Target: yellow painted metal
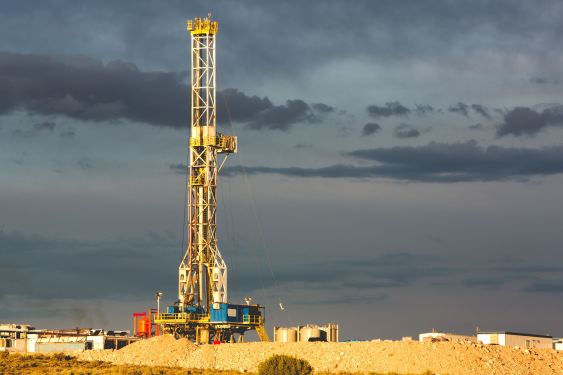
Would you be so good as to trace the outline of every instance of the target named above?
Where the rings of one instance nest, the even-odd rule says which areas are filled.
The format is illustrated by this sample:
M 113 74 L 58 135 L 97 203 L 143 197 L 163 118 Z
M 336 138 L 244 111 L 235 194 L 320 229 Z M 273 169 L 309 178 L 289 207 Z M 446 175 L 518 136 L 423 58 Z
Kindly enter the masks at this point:
M 153 320 L 156 324 L 177 323 L 205 323 L 209 322 L 209 314 L 200 314 L 178 313 L 169 314 L 167 313 L 163 313 L 159 314 L 153 314 Z
M 244 314 L 242 323 L 247 324 L 263 324 L 263 320 L 261 315 L 245 315 Z
M 209 313 L 215 304 L 228 302 L 227 287 L 227 266 L 218 248 L 217 224 L 217 185 L 219 173 L 227 158 L 226 154 L 238 152 L 237 137 L 217 132 L 216 83 L 216 34 L 218 30 L 218 23 L 209 17 L 196 19 L 187 22 L 187 28 L 191 35 L 191 126 L 189 144 L 189 180 L 187 206 L 187 246 L 178 270 L 178 311 L 187 311 L 186 307 L 193 306 L 198 307 L 197 311 Z M 208 315 L 198 315 L 186 313 L 176 314 L 158 314 L 153 321 L 162 326 L 164 331 L 173 332 L 198 338 L 200 331 L 210 333 L 220 340 L 265 325 L 262 315 L 245 316 L 240 322 L 213 322 Z M 261 337 L 268 338 L 264 328 Z
M 202 175 L 198 176 L 190 176 L 190 186 L 203 186 L 204 184 L 204 176 L 200 176 Z
M 210 21 L 210 15 L 207 17 L 202 19 L 197 17 L 193 20 L 187 20 L 187 30 L 189 31 L 194 35 L 215 35 L 218 30 L 218 21 Z
M 219 153 L 237 153 L 237 137 L 218 133 L 218 135 L 214 136 L 194 137 L 190 137 L 190 143 L 189 141 L 191 147 L 212 147 L 217 149 Z
M 270 341 L 269 336 L 264 325 L 260 325 L 256 327 L 256 331 L 259 337 L 261 342 L 268 342 Z

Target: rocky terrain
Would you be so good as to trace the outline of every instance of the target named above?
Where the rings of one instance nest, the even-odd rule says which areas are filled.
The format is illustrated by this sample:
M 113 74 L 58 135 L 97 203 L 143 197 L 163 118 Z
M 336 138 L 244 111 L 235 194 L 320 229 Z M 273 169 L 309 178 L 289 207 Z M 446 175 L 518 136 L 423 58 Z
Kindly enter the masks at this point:
M 306 359 L 317 372 L 378 372 L 419 373 L 429 370 L 437 374 L 463 375 L 550 374 L 563 375 L 563 353 L 552 350 L 538 349 L 531 350 L 496 346 L 489 346 L 468 342 L 458 343 L 442 342 L 430 343 L 387 341 L 332 343 L 315 342 L 307 343 L 251 343 L 208 345 L 196 345 L 185 339 L 177 340 L 170 336 L 161 336 L 133 344 L 120 350 L 88 351 L 79 354 L 77 359 L 107 361 L 112 363 L 160 366 L 175 366 L 187 368 L 230 370 L 245 372 L 255 372 L 259 363 L 273 354 L 284 354 Z

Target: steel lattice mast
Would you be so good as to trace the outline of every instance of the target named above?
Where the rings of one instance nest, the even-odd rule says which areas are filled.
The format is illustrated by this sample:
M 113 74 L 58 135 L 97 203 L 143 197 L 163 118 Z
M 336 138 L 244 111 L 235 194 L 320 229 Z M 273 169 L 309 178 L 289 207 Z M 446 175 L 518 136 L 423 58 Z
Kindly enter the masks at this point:
M 216 131 L 216 53 L 215 46 L 218 23 L 208 18 L 197 18 L 188 22 L 187 27 L 191 34 L 191 130 L 189 143 L 190 149 L 188 208 L 188 241 L 187 248 L 179 267 L 179 301 L 181 306 L 194 305 L 209 310 L 210 304 L 227 303 L 227 267 L 218 249 L 216 221 L 217 207 L 216 193 L 218 172 L 220 168 L 218 164 L 218 154 L 234 153 L 237 149 L 237 140 L 235 136 L 227 136 Z
M 159 325 L 161 332 L 173 334 L 177 337 L 186 337 L 199 343 L 243 341 L 246 332 L 255 330 L 262 341 L 269 341 L 265 326 L 265 307 L 258 304 L 251 304 L 251 298 L 245 299 L 245 304 L 229 303 L 227 297 L 227 267 L 218 249 L 216 220 L 217 210 L 216 190 L 218 174 L 228 155 L 237 151 L 237 137 L 218 133 L 216 127 L 216 51 L 215 47 L 218 23 L 208 18 L 196 18 L 186 24 L 191 36 L 191 131 L 189 141 L 189 174 L 187 212 L 188 244 L 179 267 L 178 302 L 161 312 L 159 308 L 157 313 L 151 314 L 152 323 Z M 220 164 L 218 158 L 220 154 L 224 154 Z

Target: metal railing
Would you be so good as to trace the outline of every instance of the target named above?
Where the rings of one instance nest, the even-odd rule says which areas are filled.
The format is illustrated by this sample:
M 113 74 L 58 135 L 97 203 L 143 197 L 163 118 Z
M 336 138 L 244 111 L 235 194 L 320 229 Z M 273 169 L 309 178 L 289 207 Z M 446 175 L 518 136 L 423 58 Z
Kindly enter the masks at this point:
M 196 322 L 209 322 L 209 314 L 177 313 L 162 313 L 158 314 L 153 314 L 153 321 L 157 323 L 175 323 Z
M 158 324 L 167 323 L 206 323 L 210 322 L 210 315 L 206 314 L 180 313 L 162 313 L 158 314 L 153 314 L 153 321 Z M 260 315 L 242 315 L 242 321 L 230 322 L 231 323 L 239 323 L 253 325 L 259 325 L 263 324 L 263 317 Z
M 243 318 L 242 323 L 247 324 L 262 324 L 262 316 L 260 315 L 243 315 Z

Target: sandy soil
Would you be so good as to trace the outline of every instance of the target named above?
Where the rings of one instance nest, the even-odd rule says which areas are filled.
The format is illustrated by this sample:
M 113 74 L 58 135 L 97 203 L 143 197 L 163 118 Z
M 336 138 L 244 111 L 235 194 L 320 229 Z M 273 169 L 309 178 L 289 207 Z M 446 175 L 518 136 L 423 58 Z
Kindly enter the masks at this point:
M 333 343 L 252 343 L 209 345 L 196 345 L 185 339 L 177 340 L 170 336 L 163 336 L 135 343 L 120 350 L 88 351 L 78 354 L 80 360 L 100 360 L 120 364 L 129 364 L 175 366 L 188 368 L 217 369 L 255 372 L 259 363 L 273 354 L 285 354 L 307 359 L 316 371 L 337 372 L 363 372 L 376 371 L 381 372 L 418 373 L 429 370 L 438 374 L 481 375 L 532 374 L 536 375 L 563 374 L 563 352 L 543 349 L 530 350 L 495 346 L 486 346 L 469 342 L 459 343 L 442 342 L 432 343 L 375 341 L 367 342 Z

